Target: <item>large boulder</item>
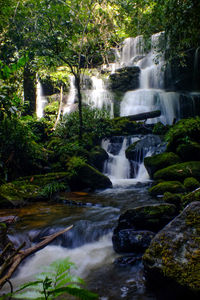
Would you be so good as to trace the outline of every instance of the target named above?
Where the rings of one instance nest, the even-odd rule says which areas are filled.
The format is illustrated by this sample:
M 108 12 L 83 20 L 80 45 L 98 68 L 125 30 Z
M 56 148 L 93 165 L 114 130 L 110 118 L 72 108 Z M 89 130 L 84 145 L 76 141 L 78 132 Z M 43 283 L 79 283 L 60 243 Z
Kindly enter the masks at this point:
M 186 143 L 180 143 L 177 148 L 176 151 L 177 154 L 185 161 L 189 161 L 191 158 L 191 156 L 193 160 L 200 160 L 200 144 L 194 141 L 189 141 Z
M 110 80 L 110 89 L 114 91 L 127 92 L 125 91 L 133 90 L 139 88 L 139 79 L 140 71 L 139 67 L 135 66 L 131 67 L 127 67 L 121 68 L 115 71 L 115 73 L 111 74 L 109 78 Z
M 143 257 L 143 261 L 147 276 L 150 280 L 158 286 L 160 281 L 167 285 L 167 282 L 175 283 L 175 286 L 180 287 L 180 291 L 190 291 L 194 292 L 193 296 L 183 299 L 199 299 L 200 293 L 200 237 L 199 239 L 200 231 L 200 202 L 193 202 L 185 208 L 181 214 L 179 215 L 155 236 L 152 241 L 149 248 L 146 251 Z M 179 296 L 175 299 L 181 299 Z
M 80 166 L 80 168 L 76 170 L 76 174 L 74 174 L 71 178 L 69 183 L 72 190 L 83 190 L 87 189 L 91 190 L 102 189 L 111 188 L 112 184 L 109 178 L 103 174 L 93 167 L 85 163 L 84 165 Z
M 103 171 L 104 162 L 109 158 L 108 154 L 104 149 L 100 147 L 96 147 L 96 148 L 92 150 L 89 154 L 89 158 L 88 160 L 90 165 L 94 166 L 96 168 L 101 172 Z
M 161 195 L 162 195 L 166 192 L 177 193 L 182 193 L 186 190 L 184 186 L 181 182 L 177 181 L 163 181 L 165 182 L 161 182 L 155 185 L 149 189 L 149 193 L 154 196 Z
M 145 167 L 147 170 L 150 177 L 153 178 L 153 174 L 157 171 L 164 168 L 181 162 L 181 160 L 178 155 L 172 152 L 165 152 L 163 153 L 154 155 L 154 156 L 145 157 L 144 159 L 144 163 Z
M 115 233 L 118 231 L 125 229 L 144 230 L 158 231 L 162 228 L 174 218 L 177 214 L 175 205 L 171 204 L 163 203 L 159 203 L 161 204 L 153 204 L 149 205 L 141 206 L 131 209 L 128 210 L 120 216 L 116 230 L 115 228 Z
M 162 179 L 163 180 L 173 180 L 177 181 L 176 180 L 183 182 L 185 178 L 189 177 L 193 177 L 197 179 L 198 180 L 200 180 L 200 161 L 189 161 L 191 162 L 187 162 L 173 165 L 160 170 L 155 173 L 153 177 L 156 180 Z
M 112 239 L 113 245 L 114 250 L 118 253 L 142 253 L 147 249 L 150 244 L 151 241 L 155 234 L 156 233 L 154 233 L 150 231 L 136 231 L 132 229 L 125 229 L 118 231 L 114 232 Z
M 150 134 L 140 138 L 140 139 L 129 146 L 126 150 L 126 155 L 127 159 L 136 161 L 140 161 L 142 162 L 144 158 L 149 151 L 154 152 L 156 151 L 156 149 L 162 142 L 159 136 Z

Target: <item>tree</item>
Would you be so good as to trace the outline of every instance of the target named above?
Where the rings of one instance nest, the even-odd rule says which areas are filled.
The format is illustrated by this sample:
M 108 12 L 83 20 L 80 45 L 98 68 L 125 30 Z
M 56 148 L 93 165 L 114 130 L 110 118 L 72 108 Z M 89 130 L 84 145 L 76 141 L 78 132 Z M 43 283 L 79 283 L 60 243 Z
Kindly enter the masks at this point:
M 63 64 L 67 65 L 74 76 L 78 94 L 79 120 L 79 137 L 82 138 L 83 125 L 82 118 L 82 107 L 81 84 L 81 79 L 85 68 L 92 65 L 95 56 L 99 55 L 99 53 L 108 48 L 113 41 L 113 33 L 114 27 L 109 8 L 108 1 L 104 0 L 99 0 L 95 1 L 91 0 L 38 0 L 25 0 L 20 1 L 11 27 L 9 33 L 12 38 L 13 43 L 17 45 L 19 49 L 31 52 L 33 56 L 45 57 L 45 63 L 49 65 L 59 65 Z

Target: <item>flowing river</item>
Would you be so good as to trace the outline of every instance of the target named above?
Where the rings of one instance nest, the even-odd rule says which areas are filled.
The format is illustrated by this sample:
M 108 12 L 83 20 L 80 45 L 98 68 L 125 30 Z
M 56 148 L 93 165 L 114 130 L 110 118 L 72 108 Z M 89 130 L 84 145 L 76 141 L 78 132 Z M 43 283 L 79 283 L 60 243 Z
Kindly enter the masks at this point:
M 7 209 L 1 212 L 0 216 L 13 215 L 18 217 L 17 222 L 10 228 L 9 237 L 17 247 L 25 241 L 27 247 L 40 241 L 43 237 L 73 225 L 72 229 L 58 237 L 54 242 L 25 260 L 12 279 L 12 284 L 16 287 L 25 282 L 34 279 L 34 275 L 43 271 L 45 266 L 58 259 L 69 257 L 70 261 L 74 262 L 77 267 L 75 274 L 83 278 L 87 285 L 88 289 L 99 294 L 101 300 L 117 300 L 121 299 L 130 300 L 151 300 L 156 299 L 154 295 L 145 288 L 145 281 L 141 259 L 132 265 L 124 265 L 116 261 L 120 255 L 114 252 L 112 244 L 112 233 L 117 223 L 120 214 L 128 209 L 146 204 L 155 203 L 156 200 L 152 199 L 148 193 L 148 189 L 150 182 L 148 175 L 141 160 L 141 152 L 137 156 L 139 161 L 135 161 L 132 167 L 130 162 L 125 158 L 125 150 L 129 143 L 135 141 L 136 137 L 118 137 L 113 140 L 103 140 L 102 147 L 109 153 L 109 158 L 104 167 L 105 174 L 110 177 L 113 183 L 113 188 L 88 194 L 74 192 L 62 193 L 57 197 L 59 202 L 49 203 L 45 202 L 35 203 L 25 207 L 12 210 Z M 152 151 L 151 147 L 142 152 L 142 156 L 146 156 Z

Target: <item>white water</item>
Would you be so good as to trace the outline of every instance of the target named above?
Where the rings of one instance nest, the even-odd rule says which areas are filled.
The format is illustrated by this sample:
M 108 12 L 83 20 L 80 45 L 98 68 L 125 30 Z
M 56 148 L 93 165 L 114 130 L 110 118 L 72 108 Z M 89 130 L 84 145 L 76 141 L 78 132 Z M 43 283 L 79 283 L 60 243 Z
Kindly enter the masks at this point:
M 92 107 L 96 108 L 103 109 L 103 108 L 109 111 L 111 117 L 113 117 L 113 96 L 111 92 L 107 90 L 104 82 L 101 78 L 94 76 L 91 77 L 92 83 L 92 89 L 90 90 L 86 90 L 83 95 L 84 97 L 83 96 L 84 103 L 85 103 Z
M 64 105 L 62 111 L 63 109 L 63 115 L 65 114 L 69 114 L 71 111 L 76 99 L 77 94 L 77 90 L 75 86 L 75 80 L 74 76 L 69 76 L 70 80 L 70 89 L 69 94 L 67 99 L 67 103 Z
M 37 80 L 36 91 L 36 114 L 38 118 L 42 118 L 44 115 L 44 109 L 48 102 L 45 96 L 44 95 L 42 85 L 38 78 Z
M 161 117 L 153 119 L 149 119 L 147 123 L 154 123 L 160 121 L 165 124 L 172 124 L 173 120 L 180 118 L 180 109 L 179 100 L 180 94 L 176 92 L 166 92 L 164 89 L 164 62 L 163 57 L 159 57 L 156 49 L 158 45 L 159 39 L 162 33 L 152 35 L 151 43 L 152 45 L 151 51 L 144 56 L 144 52 L 142 44 L 142 38 L 140 35 L 139 37 L 125 40 L 121 56 L 121 66 L 136 65 L 141 69 L 140 80 L 140 88 L 136 90 L 127 92 L 124 96 L 120 106 L 120 115 L 123 116 L 147 112 L 155 110 L 161 110 Z
M 114 188 L 121 187 L 125 188 L 138 183 L 139 182 L 147 182 L 150 180 L 146 168 L 145 168 L 143 163 L 137 162 L 139 165 L 138 171 L 134 170 L 133 172 L 135 177 L 131 176 L 131 166 L 130 161 L 126 158 L 125 151 L 131 143 L 132 144 L 140 139 L 136 137 L 127 139 L 129 138 L 124 137 L 119 150 L 118 154 L 113 154 L 108 151 L 112 151 L 112 144 L 109 139 L 103 140 L 102 143 L 102 148 L 108 153 L 109 157 L 109 159 L 105 162 L 104 167 L 104 174 L 109 177 L 112 182 Z M 148 152 L 147 156 L 151 154 L 149 153 Z
M 64 248 L 61 246 L 48 246 L 41 250 L 37 252 L 20 268 L 17 277 L 12 278 L 12 283 L 14 287 L 17 287 L 25 281 L 33 280 L 36 274 L 38 274 L 44 271 L 45 266 L 49 266 L 52 262 L 59 259 L 63 259 L 69 256 L 69 260 L 76 263 L 76 269 L 72 269 L 72 273 L 85 279 L 92 270 L 96 269 L 102 265 L 102 263 L 107 264 L 112 264 L 114 259 L 118 256 L 113 250 L 111 238 L 112 234 L 111 233 L 101 237 L 98 241 L 91 243 L 84 244 L 83 246 L 74 249 Z

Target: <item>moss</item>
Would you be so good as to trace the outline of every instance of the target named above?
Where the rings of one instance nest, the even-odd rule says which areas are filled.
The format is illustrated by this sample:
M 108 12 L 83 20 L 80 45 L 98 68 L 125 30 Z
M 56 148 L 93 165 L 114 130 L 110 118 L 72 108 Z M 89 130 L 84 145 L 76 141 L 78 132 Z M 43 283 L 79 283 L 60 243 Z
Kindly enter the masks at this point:
M 177 180 L 183 182 L 185 178 L 189 177 L 193 177 L 197 179 L 198 180 L 200 180 L 200 161 L 190 161 L 192 162 L 187 162 L 173 165 L 160 170 L 155 173 L 153 177 L 156 180 L 160 179 L 167 180 Z
M 200 144 L 196 142 L 192 141 L 188 141 L 187 143 L 183 143 L 178 146 L 176 150 L 176 153 L 185 161 L 187 161 L 191 159 L 191 157 L 195 160 L 200 160 Z
M 199 186 L 200 188 L 200 184 L 198 180 L 192 177 L 189 177 L 184 180 L 184 185 L 187 191 L 190 192 L 198 188 Z
M 165 135 L 169 129 L 171 127 L 168 125 L 164 125 L 163 123 L 159 122 L 154 125 L 152 133 L 154 134 L 161 135 Z
M 190 203 L 192 202 L 199 201 L 200 201 L 200 189 L 198 189 L 194 191 L 183 196 L 182 199 L 182 206 L 184 207 Z
M 162 272 L 164 276 L 171 279 L 178 284 L 191 290 L 194 292 L 200 292 L 200 237 L 199 239 L 200 231 L 200 217 L 199 208 L 196 204 L 191 208 L 187 209 L 178 217 L 173 221 L 167 229 L 163 229 L 152 241 L 151 245 L 146 251 L 143 257 L 143 262 L 148 271 L 158 268 Z M 179 230 L 180 236 L 178 233 Z
M 152 177 L 154 173 L 160 169 L 162 169 L 171 165 L 182 162 L 181 161 L 181 158 L 180 160 L 179 156 L 172 152 L 164 152 L 166 153 L 159 154 L 149 157 L 144 158 L 144 164 L 150 176 Z
M 181 204 L 182 196 L 183 195 L 179 194 L 174 193 L 176 194 L 169 192 L 165 192 L 163 198 L 163 199 L 165 202 L 173 204 L 179 209 L 181 208 Z
M 155 196 L 156 195 L 162 195 L 166 192 L 179 193 L 185 192 L 185 187 L 178 181 L 165 181 L 160 183 L 150 188 L 149 191 L 150 194 Z
M 24 182 L 17 182 L 16 180 L 16 182 L 4 184 L 5 185 L 0 186 L 0 206 L 3 207 L 17 206 L 25 203 L 25 200 L 33 200 L 37 198 L 38 197 L 40 188 L 36 185 L 32 184 L 28 184 Z
M 70 180 L 70 187 L 74 190 L 79 190 L 88 189 L 92 190 L 99 189 L 103 189 L 112 187 L 112 184 L 109 178 L 104 175 L 96 169 L 86 163 L 85 163 L 76 170 L 76 174 L 74 174 Z
M 94 166 L 96 168 L 100 171 L 104 170 L 103 169 L 104 161 L 108 159 L 108 155 L 106 151 L 100 147 L 96 146 L 98 147 L 95 147 L 92 151 L 91 150 L 89 154 L 89 158 L 88 160 L 90 165 Z

